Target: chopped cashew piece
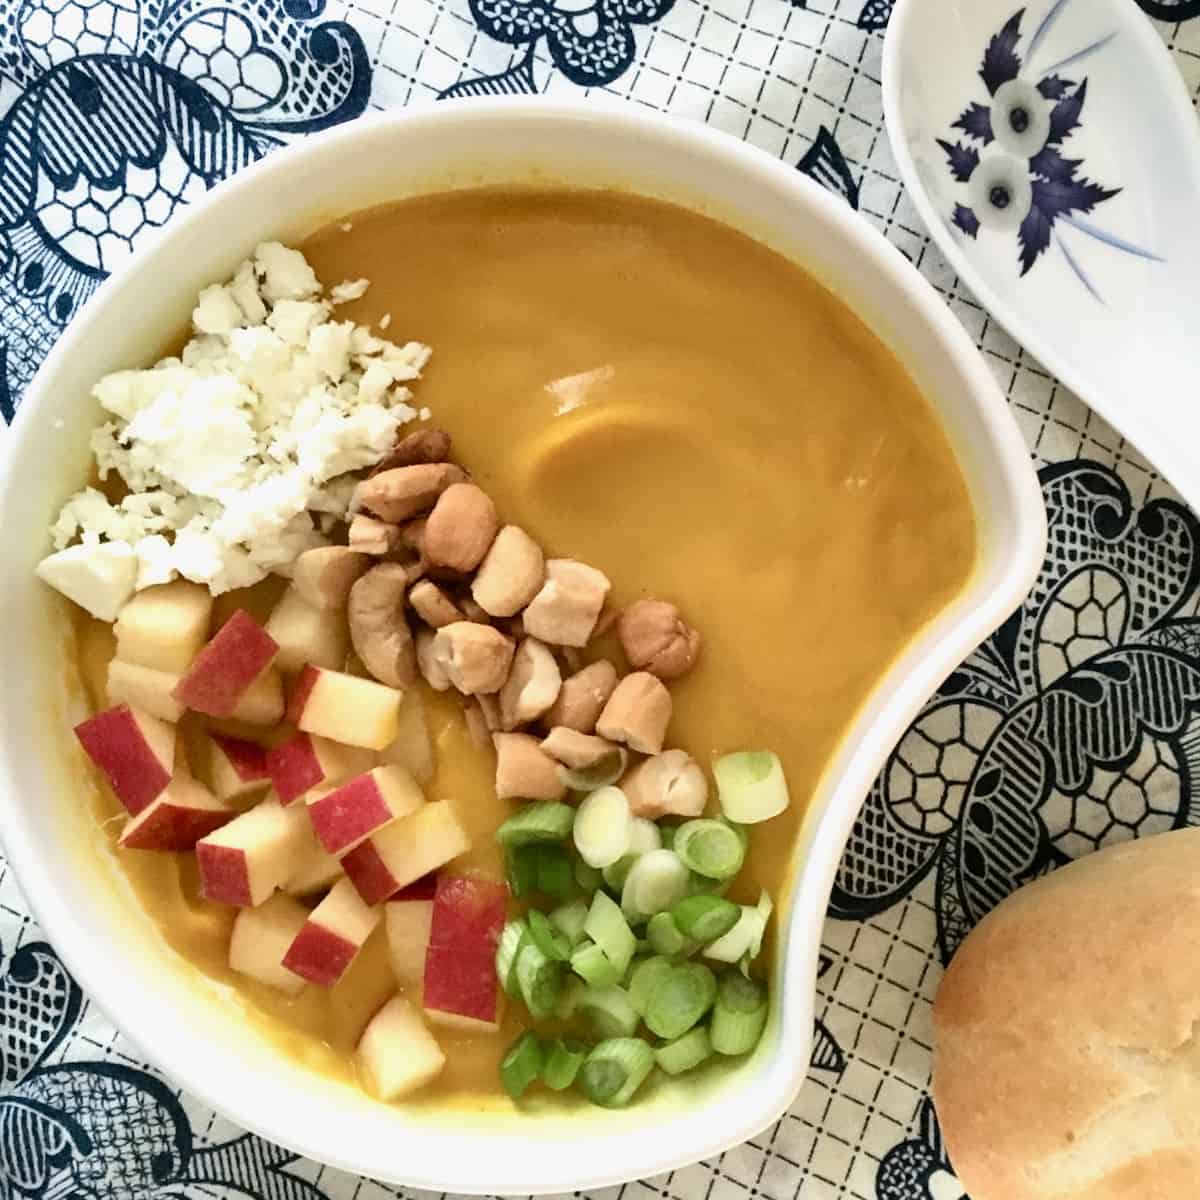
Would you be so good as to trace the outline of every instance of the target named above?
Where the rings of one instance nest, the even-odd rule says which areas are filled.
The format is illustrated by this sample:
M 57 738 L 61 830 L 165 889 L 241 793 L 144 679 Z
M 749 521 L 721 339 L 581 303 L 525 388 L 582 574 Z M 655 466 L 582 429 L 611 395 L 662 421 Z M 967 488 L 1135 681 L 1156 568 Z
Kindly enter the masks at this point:
M 519 526 L 509 525 L 499 531 L 481 565 L 472 585 L 472 594 L 477 603 L 490 615 L 496 617 L 513 617 L 531 601 L 541 588 L 545 577 L 545 560 L 541 548 Z
M 496 536 L 499 525 L 496 509 L 490 497 L 473 483 L 454 483 L 441 494 L 427 520 L 422 545 L 423 556 L 431 566 L 464 573 L 474 571 L 483 559 Z
M 462 469 L 451 463 L 436 463 L 394 468 L 375 475 L 359 483 L 355 489 L 354 509 L 365 508 L 380 519 L 390 522 L 403 522 L 432 508 L 443 492 L 452 485 L 466 480 Z
M 525 638 L 517 648 L 508 677 L 499 695 L 500 714 L 503 729 L 510 730 L 538 719 L 551 707 L 558 695 L 562 681 L 558 664 L 550 650 L 542 643 L 532 638 Z
M 608 660 L 602 659 L 585 667 L 568 677 L 563 683 L 557 699 L 545 717 L 544 724 L 550 728 L 561 726 L 583 733 L 591 733 L 595 728 L 597 719 L 617 685 L 618 675 L 615 667 Z
M 469 620 L 482 624 L 490 624 L 489 614 L 478 605 L 469 594 L 460 598 L 459 604 Z
M 553 559 L 546 562 L 546 581 L 524 611 L 523 620 L 528 634 L 553 645 L 584 647 L 590 639 L 611 585 L 607 577 L 597 570 L 577 561 L 568 559 Z
M 541 743 L 542 749 L 562 764 L 570 768 L 584 768 L 591 767 L 604 758 L 622 751 L 620 747 L 602 737 L 582 733 L 561 725 L 551 729 Z
M 404 616 L 403 601 L 408 585 L 408 574 L 401 564 L 382 563 L 368 571 L 351 587 L 347 610 L 351 641 L 355 652 L 366 668 L 377 680 L 395 688 L 404 688 L 416 679 L 416 666 L 412 636 Z
M 434 635 L 434 654 L 437 662 L 457 690 L 467 695 L 498 692 L 507 678 L 514 654 L 513 643 L 493 627 L 472 622 L 460 621 L 443 627 Z
M 665 815 L 697 817 L 703 813 L 707 802 L 709 789 L 703 769 L 684 750 L 672 749 L 644 760 L 625 776 L 620 785 L 629 800 L 634 815 L 654 820 Z
M 484 717 L 489 731 L 494 732 L 501 730 L 501 721 L 499 700 L 495 694 L 480 694 L 475 698 Z
M 421 464 L 436 464 L 448 461 L 451 451 L 451 437 L 446 431 L 435 429 L 426 429 L 411 433 L 403 437 L 371 473 L 376 474 L 396 468 Z
M 620 681 L 597 720 L 596 732 L 609 740 L 627 745 L 631 750 L 655 756 L 661 751 L 672 713 L 672 700 L 669 692 L 661 680 L 647 672 L 634 672 Z
M 464 717 L 468 733 L 474 746 L 480 750 L 486 750 L 491 744 L 492 733 L 487 726 L 486 717 L 476 698 L 471 698 L 467 703 L 464 710 Z
M 351 588 L 371 564 L 368 556 L 343 546 L 324 546 L 308 550 L 300 554 L 294 566 L 293 585 L 297 592 L 311 607 L 321 611 L 342 609 L 346 607 Z
M 418 672 L 428 685 L 436 691 L 441 692 L 449 690 L 451 683 L 449 676 L 437 658 L 435 632 L 430 629 L 420 629 L 415 636 L 415 653 Z
M 427 517 L 419 517 L 400 526 L 400 539 L 403 544 L 415 553 L 422 554 L 424 535 L 427 522 Z
M 622 611 L 617 622 L 617 633 L 632 669 L 647 671 L 665 680 L 677 678 L 690 671 L 699 654 L 701 641 L 699 632 L 684 622 L 677 607 L 673 604 L 655 599 L 644 599 L 636 602 Z
M 566 787 L 559 776 L 558 763 L 541 749 L 536 738 L 522 733 L 497 733 L 492 736 L 497 755 L 497 764 L 495 782 L 496 792 L 498 799 L 561 800 L 566 793 Z
M 378 557 L 393 553 L 398 549 L 401 543 L 401 527 L 384 522 L 363 514 L 358 514 L 353 517 L 349 527 L 348 539 L 350 550 Z
M 421 619 L 434 629 L 465 619 L 464 614 L 437 584 L 429 580 L 422 580 L 411 587 L 408 596 L 409 604 Z

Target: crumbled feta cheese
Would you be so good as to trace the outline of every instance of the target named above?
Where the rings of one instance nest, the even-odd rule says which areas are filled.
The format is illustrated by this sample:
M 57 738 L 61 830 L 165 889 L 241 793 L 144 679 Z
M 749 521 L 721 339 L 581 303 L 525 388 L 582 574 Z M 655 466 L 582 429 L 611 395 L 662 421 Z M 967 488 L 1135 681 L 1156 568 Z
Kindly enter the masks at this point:
M 392 319 L 392 314 L 390 312 L 383 314 L 378 323 L 381 330 L 386 330 L 390 327 Z
M 355 481 L 347 474 L 374 465 L 394 446 L 399 427 L 416 416 L 406 383 L 419 377 L 431 351 L 419 343 L 396 345 L 349 321 L 330 321 L 332 308 L 303 254 L 276 243 L 263 243 L 228 282 L 203 288 L 193 312 L 194 335 L 178 357 L 165 358 L 149 369 L 116 371 L 97 382 L 93 394 L 111 418 L 92 433 L 91 444 L 102 481 L 115 472 L 129 491 L 117 504 L 92 487 L 67 501 L 51 531 L 56 552 L 38 568 L 43 578 L 99 617 L 137 589 L 181 577 L 207 584 L 215 594 L 256 583 L 270 573 L 286 574 L 302 551 L 325 544 L 333 523 L 349 513 Z M 354 292 L 366 280 L 339 285 Z
M 367 291 L 369 287 L 369 281 L 363 277 L 355 280 L 348 280 L 334 286 L 330 289 L 330 297 L 333 304 L 338 305 L 361 298 Z

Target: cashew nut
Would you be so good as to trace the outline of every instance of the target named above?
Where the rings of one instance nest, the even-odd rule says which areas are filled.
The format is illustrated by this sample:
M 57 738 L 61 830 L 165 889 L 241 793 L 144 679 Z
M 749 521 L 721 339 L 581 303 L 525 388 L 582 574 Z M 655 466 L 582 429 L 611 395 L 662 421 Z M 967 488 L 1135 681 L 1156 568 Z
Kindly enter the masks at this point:
M 502 726 L 507 731 L 533 721 L 540 717 L 551 707 L 558 695 L 562 681 L 558 664 L 550 650 L 535 638 L 525 638 L 516 650 L 508 677 L 499 695 Z
M 542 550 L 524 530 L 517 526 L 507 525 L 499 531 L 481 565 L 472 585 L 472 596 L 489 615 L 497 617 L 513 617 L 532 600 L 543 584 L 545 575 L 545 562 Z
M 365 508 L 382 520 L 394 523 L 403 522 L 431 508 L 443 492 L 452 485 L 465 480 L 465 474 L 458 466 L 448 463 L 420 464 L 389 469 L 362 481 L 356 487 L 353 503 L 355 510 Z
M 569 788 L 581 790 L 593 790 L 616 782 L 625 771 L 628 756 L 624 748 L 597 736 L 582 733 L 563 726 L 553 727 L 542 741 L 541 748 L 561 764 L 560 777 Z
M 637 752 L 654 755 L 661 751 L 672 713 L 672 699 L 664 684 L 655 676 L 645 672 L 634 672 L 620 680 L 596 722 L 596 733 L 612 741 L 622 743 Z
M 437 662 L 454 686 L 465 695 L 498 692 L 507 678 L 514 654 L 514 644 L 492 627 L 468 621 L 459 621 L 439 628 L 434 637 L 434 654 Z
M 382 563 L 364 573 L 350 589 L 347 611 L 350 635 L 354 650 L 368 671 L 381 682 L 396 688 L 406 687 L 416 679 L 416 662 L 412 637 L 403 612 L 404 595 L 408 585 L 407 571 L 400 564 Z
M 617 622 L 617 633 L 630 664 L 636 670 L 645 670 L 663 679 L 673 679 L 683 675 L 692 668 L 699 654 L 701 639 L 699 632 L 684 622 L 677 607 L 673 604 L 655 599 L 638 600 L 622 611 Z
M 437 656 L 434 631 L 430 629 L 420 629 L 415 636 L 415 652 L 417 668 L 421 676 L 432 689 L 439 692 L 447 691 L 451 686 L 450 678 L 441 664 Z
M 429 580 L 422 580 L 411 587 L 408 596 L 409 604 L 421 619 L 434 629 L 465 619 L 464 615 L 444 591 L 435 583 Z
M 689 817 L 700 816 L 704 811 L 708 797 L 708 781 L 701 767 L 684 750 L 672 749 L 644 760 L 625 776 L 620 785 L 627 797 L 634 815 L 654 820 L 667 814 Z
M 451 485 L 441 494 L 427 520 L 423 540 L 423 556 L 432 566 L 460 572 L 472 572 L 481 562 L 496 536 L 499 524 L 495 507 L 489 496 L 474 484 L 462 482 Z
M 403 437 L 370 474 L 376 474 L 395 468 L 420 464 L 433 464 L 445 462 L 449 459 L 451 451 L 451 437 L 447 432 L 439 429 L 426 429 L 413 432 Z
M 359 514 L 354 516 L 350 524 L 348 533 L 349 549 L 364 554 L 381 557 L 395 552 L 400 545 L 400 527 L 377 520 L 365 514 Z
M 567 788 L 559 776 L 558 763 L 541 749 L 536 738 L 522 733 L 497 733 L 492 736 L 497 758 L 495 784 L 498 799 L 562 800 Z
M 343 546 L 321 546 L 302 552 L 296 561 L 293 574 L 293 585 L 300 597 L 313 608 L 321 611 L 345 609 L 352 586 L 370 565 L 370 557 Z
M 597 719 L 617 685 L 617 671 L 610 661 L 602 659 L 581 669 L 564 680 L 557 699 L 547 714 L 543 724 L 549 727 L 562 726 L 589 735 L 595 728 Z
M 601 572 L 578 561 L 567 559 L 553 559 L 546 562 L 546 581 L 523 613 L 524 626 L 530 635 L 551 644 L 578 647 L 585 646 L 591 637 L 611 584 Z

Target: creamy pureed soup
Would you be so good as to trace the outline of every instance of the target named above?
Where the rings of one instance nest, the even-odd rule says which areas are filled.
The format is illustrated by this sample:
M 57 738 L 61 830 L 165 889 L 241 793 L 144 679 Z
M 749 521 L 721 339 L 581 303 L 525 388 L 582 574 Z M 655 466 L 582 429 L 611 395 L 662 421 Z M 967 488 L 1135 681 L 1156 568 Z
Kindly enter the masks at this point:
M 975 523 L 964 480 L 934 415 L 898 361 L 846 306 L 797 266 L 726 226 L 674 206 L 610 192 L 480 190 L 411 200 L 331 225 L 300 246 L 324 282 L 367 277 L 371 288 L 338 316 L 387 328 L 435 348 L 417 399 L 454 438 L 455 455 L 510 521 L 530 531 L 548 552 L 592 563 L 612 580 L 614 607 L 648 595 L 673 599 L 705 638 L 699 666 L 671 686 L 675 707 L 668 740 L 707 766 L 716 755 L 750 746 L 770 747 L 782 757 L 793 802 L 788 812 L 755 837 L 733 897 L 753 904 L 761 886 L 778 900 L 786 884 L 794 835 L 808 798 L 856 711 L 906 643 L 964 587 L 976 559 Z M 324 1072 L 350 1074 L 363 1025 L 394 989 L 380 927 L 340 983 L 291 998 L 229 971 L 226 953 L 235 910 L 201 900 L 192 855 L 116 851 L 141 900 L 174 950 L 245 997 L 248 1013 L 291 1052 Z M 422 686 L 438 758 L 429 798 L 453 797 L 475 840 L 457 866 L 504 874 L 492 833 L 512 807 L 494 797 L 494 758 L 469 741 L 457 701 Z M 500 1093 L 496 1065 L 522 1024 L 523 1009 L 512 1003 L 498 1035 L 439 1034 L 448 1064 L 430 1091 L 474 1103 Z M 82 618 L 81 655 L 93 705 L 105 708 L 104 671 L 113 651 L 111 627 Z M 271 582 L 217 599 L 217 618 L 241 606 L 264 621 L 284 583 Z M 115 800 L 96 791 L 103 818 L 121 812 Z M 618 655 L 610 637 L 587 651 Z M 121 823 L 104 824 L 114 842 Z

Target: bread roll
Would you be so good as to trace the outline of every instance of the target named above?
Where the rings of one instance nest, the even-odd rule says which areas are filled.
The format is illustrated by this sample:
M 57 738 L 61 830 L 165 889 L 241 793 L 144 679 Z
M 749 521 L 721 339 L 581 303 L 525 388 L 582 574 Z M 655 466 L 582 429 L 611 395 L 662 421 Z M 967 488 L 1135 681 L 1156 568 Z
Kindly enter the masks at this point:
M 1115 847 L 1085 858 L 1023 888 L 988 915 L 960 946 L 935 1001 L 934 1099 L 950 1158 L 972 1200 L 1197 1200 L 1200 1187 L 1200 829 L 1187 829 Z

